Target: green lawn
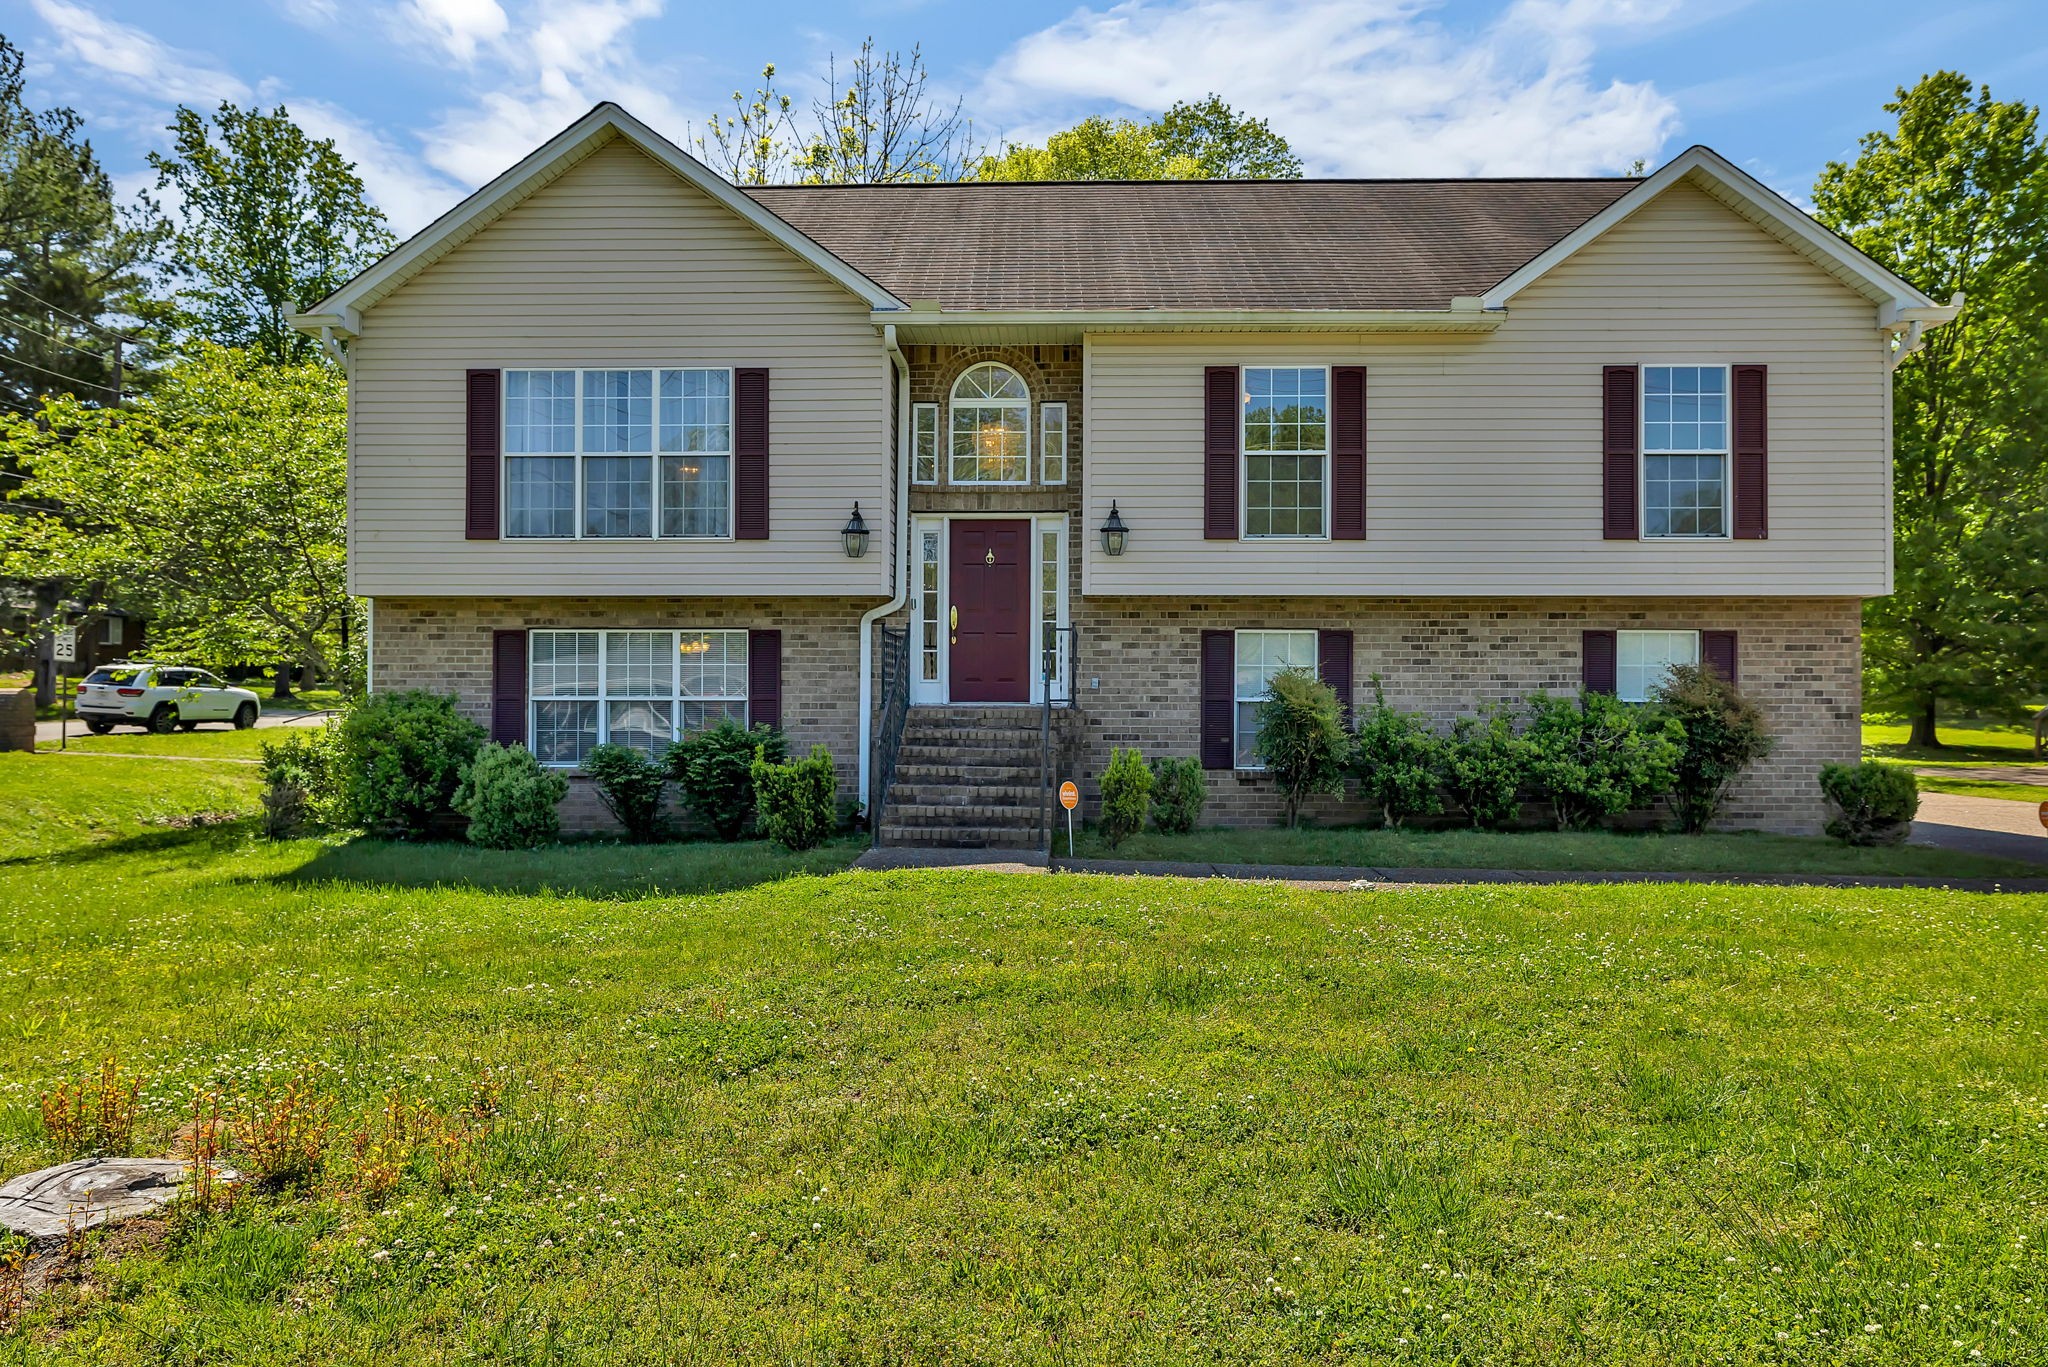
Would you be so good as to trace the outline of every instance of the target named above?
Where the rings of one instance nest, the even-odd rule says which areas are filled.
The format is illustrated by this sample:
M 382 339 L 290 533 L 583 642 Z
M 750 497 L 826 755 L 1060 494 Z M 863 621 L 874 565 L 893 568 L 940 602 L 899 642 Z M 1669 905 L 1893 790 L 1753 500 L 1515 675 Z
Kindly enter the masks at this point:
M 1865 753 L 1872 758 L 1920 761 L 1976 762 L 2033 762 L 2032 725 L 1973 722 L 1939 726 L 1937 732 L 1943 747 L 1931 750 L 1907 744 L 1910 728 L 1907 724 L 1865 720 L 1861 728 Z
M 65 851 L 0 866 L 0 1178 L 55 1160 L 35 1098 L 113 1052 L 144 1079 L 136 1150 L 162 1153 L 202 1087 L 243 1102 L 301 1075 L 332 1108 L 318 1180 L 108 1237 L 0 1336 L 0 1363 L 938 1362 L 2039 1363 L 2048 1335 L 2047 897 L 1699 886 L 1470 888 L 1361 893 L 1105 877 L 839 873 L 852 843 L 794 860 L 759 846 L 570 846 L 535 854 L 250 838 L 248 823 L 183 832 L 144 824 L 185 804 L 254 799 L 250 765 L 0 755 L 4 849 Z M 499 1115 L 458 1125 L 451 1158 L 381 1141 L 392 1096 L 455 1114 L 486 1076 L 503 1089 Z M 68 786 L 88 770 L 130 773 L 147 802 L 100 821 L 105 793 Z M 382 1153 L 397 1177 L 381 1201 L 360 1190 Z
M 1077 833 L 1076 848 L 1081 858 L 1355 867 L 1637 871 L 1699 873 L 1911 875 L 1937 877 L 2048 876 L 2048 869 L 2015 861 L 1922 847 L 1854 848 L 1827 839 L 1746 833 L 1693 836 L 1648 832 L 1488 832 L 1465 829 L 1425 831 L 1345 828 L 1209 829 L 1174 837 L 1147 830 L 1111 850 L 1093 829 Z
M 196 731 L 157 735 L 135 730 L 119 730 L 104 736 L 74 734 L 69 737 L 68 748 L 84 753 L 201 757 L 211 759 L 256 759 L 264 742 L 277 740 L 290 731 L 317 727 L 320 723 L 306 722 L 287 728 L 255 728 L 240 732 L 225 724 L 204 726 Z M 37 747 L 45 752 L 59 748 L 57 741 L 44 741 Z
M 245 763 L 168 761 L 0 752 L 0 862 L 45 855 L 88 842 L 161 834 L 195 818 L 247 815 L 258 810 L 258 782 L 254 766 Z

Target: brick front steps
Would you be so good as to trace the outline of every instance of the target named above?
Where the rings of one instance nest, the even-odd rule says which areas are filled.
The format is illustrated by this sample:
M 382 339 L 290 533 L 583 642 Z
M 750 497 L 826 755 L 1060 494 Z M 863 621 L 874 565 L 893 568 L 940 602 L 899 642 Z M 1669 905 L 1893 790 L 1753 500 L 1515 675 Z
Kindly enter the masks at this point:
M 909 710 L 892 783 L 882 803 L 880 842 L 884 847 L 1031 849 L 1039 844 L 1043 795 L 1041 786 L 1042 716 L 1038 708 L 1020 707 L 920 707 Z

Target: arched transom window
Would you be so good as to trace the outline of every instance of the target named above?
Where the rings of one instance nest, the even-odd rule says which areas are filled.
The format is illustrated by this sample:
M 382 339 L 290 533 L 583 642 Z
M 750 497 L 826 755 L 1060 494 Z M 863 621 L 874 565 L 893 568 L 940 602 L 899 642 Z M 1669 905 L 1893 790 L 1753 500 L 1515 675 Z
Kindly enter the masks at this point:
M 990 483 L 1024 484 L 1029 479 L 1029 391 L 1018 373 L 998 363 L 980 363 L 967 369 L 953 385 L 950 414 L 950 479 L 955 484 Z

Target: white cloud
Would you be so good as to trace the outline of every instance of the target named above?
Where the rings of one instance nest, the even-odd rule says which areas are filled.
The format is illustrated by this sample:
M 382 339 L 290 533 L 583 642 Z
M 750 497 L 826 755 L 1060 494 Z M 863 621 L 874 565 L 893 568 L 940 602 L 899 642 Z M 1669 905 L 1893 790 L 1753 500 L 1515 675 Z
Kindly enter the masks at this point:
M 1083 9 L 1015 44 L 993 64 L 976 104 L 985 127 L 1016 126 L 1012 140 L 1032 140 L 1084 113 L 1110 106 L 1148 113 L 1214 91 L 1239 108 L 1265 118 L 1291 142 L 1310 174 L 1434 176 L 1592 173 L 1622 169 L 1638 157 L 1654 161 L 1678 123 L 1676 106 L 1649 82 L 1597 81 L 1591 59 L 1603 37 L 1627 35 L 1670 17 L 1677 0 L 1518 0 L 1478 33 L 1451 33 L 1431 18 L 1427 0 L 1127 0 L 1103 10 Z
M 427 135 L 426 159 L 435 169 L 470 187 L 497 175 L 602 100 L 614 100 L 678 141 L 688 136 L 689 118 L 662 87 L 669 86 L 658 46 L 635 42 L 636 26 L 662 15 L 666 0 L 530 0 L 512 27 L 517 36 L 478 42 L 470 72 L 473 91 L 469 105 L 447 110 Z
M 318 100 L 298 99 L 287 102 L 293 120 L 312 137 L 333 140 L 339 154 L 354 164 L 372 201 L 384 211 L 394 232 L 403 237 L 411 235 L 458 201 L 467 190 L 429 168 L 418 153 L 406 150 L 343 109 Z
M 65 55 L 137 90 L 170 102 L 205 105 L 248 97 L 248 87 L 235 77 L 210 65 L 196 55 L 180 52 L 141 30 L 104 17 L 83 6 L 62 0 L 31 0 L 36 13 L 52 29 Z
M 508 17 L 496 0 L 410 0 L 401 10 L 401 23 L 420 27 L 449 55 L 466 65 L 475 60 L 479 46 L 492 43 L 504 37 L 509 25 Z

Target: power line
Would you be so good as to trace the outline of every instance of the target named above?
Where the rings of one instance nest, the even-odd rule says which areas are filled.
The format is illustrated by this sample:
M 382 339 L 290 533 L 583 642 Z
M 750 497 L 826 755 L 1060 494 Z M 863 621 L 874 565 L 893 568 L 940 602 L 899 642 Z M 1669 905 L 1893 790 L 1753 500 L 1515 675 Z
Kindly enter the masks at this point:
M 84 355 L 101 358 L 104 354 L 80 346 L 55 335 L 29 326 L 17 320 L 8 320 L 16 327 Z
M 16 282 L 7 282 L 6 288 L 44 307 L 116 339 L 133 344 L 139 344 L 139 340 L 121 333 L 55 305 L 30 292 Z
M 108 385 L 80 379 L 10 356 L 0 355 L 0 367 L 9 366 L 21 366 L 64 381 L 68 384 L 83 386 L 118 395 L 118 391 Z

